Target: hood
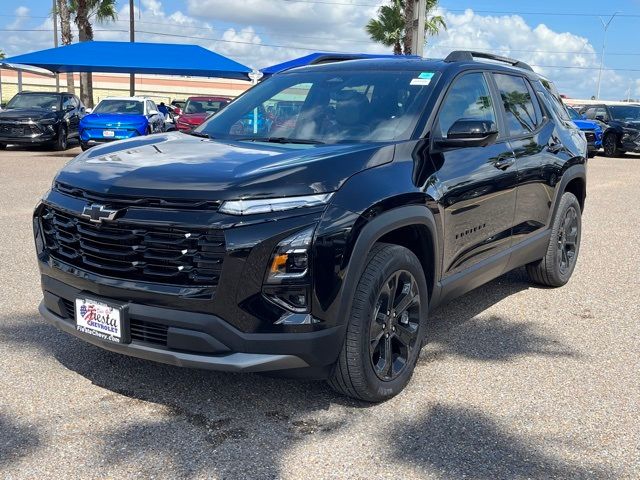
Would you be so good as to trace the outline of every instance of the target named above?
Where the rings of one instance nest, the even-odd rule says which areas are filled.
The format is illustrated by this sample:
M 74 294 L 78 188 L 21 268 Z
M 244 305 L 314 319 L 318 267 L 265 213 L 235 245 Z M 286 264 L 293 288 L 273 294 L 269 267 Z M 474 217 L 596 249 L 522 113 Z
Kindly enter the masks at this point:
M 184 113 L 180 115 L 179 120 L 185 123 L 192 125 L 199 125 L 204 122 L 207 116 L 207 113 L 192 113 L 186 114 Z
M 220 142 L 176 132 L 171 132 L 126 140 L 95 147 L 83 153 L 67 164 L 57 175 L 56 181 L 97 193 L 109 195 L 191 200 L 224 200 L 244 198 L 263 198 L 302 195 L 336 191 L 352 174 L 392 160 L 394 145 L 365 144 L 347 145 L 283 145 L 246 142 Z
M 85 128 L 114 128 L 126 126 L 137 126 L 147 123 L 147 118 L 143 115 L 115 114 L 102 114 L 98 113 L 94 114 L 93 113 L 83 117 L 80 124 Z
M 573 120 L 574 124 L 581 130 L 592 130 L 596 131 L 601 130 L 601 128 L 596 122 L 589 120 Z
M 58 117 L 58 112 L 44 109 L 8 109 L 0 112 L 0 120 L 4 121 L 19 120 L 41 120 L 45 118 L 50 118 L 54 119 Z

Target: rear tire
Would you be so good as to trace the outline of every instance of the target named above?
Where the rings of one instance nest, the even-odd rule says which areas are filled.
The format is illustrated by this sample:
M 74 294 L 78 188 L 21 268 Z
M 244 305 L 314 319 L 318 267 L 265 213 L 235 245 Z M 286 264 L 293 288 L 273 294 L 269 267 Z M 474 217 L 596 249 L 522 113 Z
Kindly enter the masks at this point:
M 527 271 L 532 281 L 538 284 L 551 287 L 559 287 L 565 285 L 571 277 L 576 264 L 579 251 L 581 236 L 581 210 L 578 200 L 572 193 L 566 192 L 562 196 L 555 216 L 550 239 L 546 254 L 541 260 L 527 265 Z
M 7 148 L 7 144 L 4 143 L 0 143 L 0 150 L 5 150 Z
M 367 257 L 366 266 L 357 286 L 348 322 L 344 345 L 328 382 L 333 389 L 340 393 L 363 401 L 378 402 L 389 399 L 402 391 L 412 376 L 423 342 L 428 302 L 428 291 L 424 273 L 417 257 L 409 249 L 395 245 L 380 243 L 375 245 Z

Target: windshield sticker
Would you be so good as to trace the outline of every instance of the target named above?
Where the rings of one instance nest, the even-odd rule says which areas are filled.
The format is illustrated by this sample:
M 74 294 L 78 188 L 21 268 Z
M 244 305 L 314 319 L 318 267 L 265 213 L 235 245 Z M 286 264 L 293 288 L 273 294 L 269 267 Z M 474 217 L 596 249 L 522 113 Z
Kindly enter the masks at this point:
M 410 85 L 429 85 L 431 80 L 430 78 L 428 79 L 414 78 L 410 80 Z
M 418 77 L 420 79 L 429 79 L 429 80 L 434 76 L 434 72 L 421 72 Z

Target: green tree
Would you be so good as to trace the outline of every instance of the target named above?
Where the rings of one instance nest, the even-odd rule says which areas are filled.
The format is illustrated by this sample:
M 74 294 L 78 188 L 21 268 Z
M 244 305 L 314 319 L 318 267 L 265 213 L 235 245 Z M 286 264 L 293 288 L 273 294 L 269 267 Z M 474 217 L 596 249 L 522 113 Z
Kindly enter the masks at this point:
M 365 28 L 371 39 L 386 46 L 392 46 L 394 54 L 398 55 L 402 55 L 402 41 L 404 33 L 404 23 L 403 8 L 404 0 L 392 0 L 391 5 L 383 5 L 378 10 L 377 18 L 369 20 Z
M 73 34 L 71 28 L 71 14 L 69 2 L 68 0 L 56 0 L 56 6 L 52 14 L 58 16 L 60 21 L 60 35 L 62 45 L 70 45 L 73 41 Z M 67 75 L 67 90 L 71 93 L 75 93 L 75 89 L 74 74 L 70 71 Z
M 70 4 L 70 10 L 75 16 L 74 20 L 78 29 L 79 42 L 91 41 L 94 37 L 92 21 L 94 20 L 100 23 L 117 20 L 117 11 L 116 0 L 69 0 Z M 92 78 L 91 73 L 81 73 L 80 78 L 80 94 L 82 102 L 89 107 L 94 107 L 93 99 Z
M 0 50 L 0 59 L 4 59 L 6 56 L 3 50 Z
M 391 4 L 381 6 L 378 11 L 377 18 L 371 19 L 366 26 L 366 30 L 371 39 L 386 46 L 393 46 L 394 54 L 411 54 L 414 50 L 412 43 L 414 10 L 415 6 L 415 0 L 391 0 Z M 426 12 L 425 33 L 426 37 L 435 35 L 442 29 L 447 28 L 444 18 L 440 15 L 431 15 L 438 5 L 438 0 L 426 0 Z

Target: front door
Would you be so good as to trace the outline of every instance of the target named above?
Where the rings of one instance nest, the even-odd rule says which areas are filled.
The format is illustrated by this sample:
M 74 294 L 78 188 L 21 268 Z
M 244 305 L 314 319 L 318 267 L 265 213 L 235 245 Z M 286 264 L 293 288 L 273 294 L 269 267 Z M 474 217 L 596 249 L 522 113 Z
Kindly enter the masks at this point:
M 440 185 L 440 197 L 438 201 L 444 221 L 443 278 L 451 276 L 505 251 L 510 247 L 516 199 L 516 179 L 515 158 L 504 133 L 500 131 L 497 141 L 491 145 L 479 147 L 452 148 L 437 152 L 431 156 L 437 170 L 436 175 Z M 435 138 L 444 137 L 454 122 L 460 119 L 478 119 L 491 121 L 501 129 L 502 122 L 497 113 L 497 109 L 489 85 L 487 74 L 480 72 L 464 73 L 454 81 L 441 105 L 433 130 Z M 506 254 L 503 259 L 496 259 L 495 270 L 499 271 L 508 259 Z

